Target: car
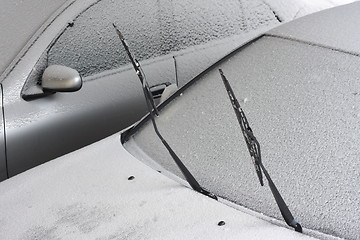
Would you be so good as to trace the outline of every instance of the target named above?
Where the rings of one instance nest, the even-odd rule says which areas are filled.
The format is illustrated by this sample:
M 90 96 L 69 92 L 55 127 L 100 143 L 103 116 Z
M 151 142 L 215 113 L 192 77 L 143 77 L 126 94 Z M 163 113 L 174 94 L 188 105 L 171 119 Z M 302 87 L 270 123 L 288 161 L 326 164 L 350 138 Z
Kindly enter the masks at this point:
M 308 3 L 302 0 L 289 7 L 278 1 L 233 1 L 223 4 L 215 0 L 210 4 L 201 0 L 187 4 L 174 5 L 170 3 L 147 2 L 146 6 L 132 2 L 103 1 L 63 0 L 49 3 L 43 0 L 28 2 L 17 0 L 1 3 L 0 30 L 3 34 L 0 43 L 0 53 L 2 57 L 0 61 L 1 106 L 0 137 L 0 181 L 110 135 L 138 121 L 147 111 L 138 82 L 116 35 L 111 23 L 117 23 L 132 44 L 147 73 L 150 87 L 158 102 L 165 88 L 175 89 L 184 85 L 202 71 L 240 44 L 278 24 L 314 11 L 336 5 L 338 3 Z M 242 12 L 241 16 L 233 13 L 236 7 Z
M 354 40 L 358 35 L 358 13 L 360 6 L 360 2 L 324 11 L 284 24 L 249 41 L 215 64 L 185 85 L 158 106 L 159 116 L 153 119 L 154 108 L 139 122 L 121 132 L 6 180 L 0 184 L 1 227 L 0 232 L 1 239 L 207 239 L 359 239 L 359 234 L 356 228 L 359 216 L 359 190 L 358 133 L 359 120 L 356 107 L 359 85 L 359 47 Z M 262 171 L 266 165 L 264 183 L 271 177 L 283 199 L 302 228 L 287 227 L 277 208 L 272 193 L 275 186 L 261 188 L 248 149 L 259 153 L 262 148 Z M 257 149 L 247 147 L 243 139 L 249 137 L 258 141 Z M 155 134 L 151 121 L 155 122 L 162 137 L 161 142 Z M 201 187 L 196 187 L 185 167 Z M 184 165 L 174 163 L 171 155 L 181 161 Z M 247 121 L 246 132 L 240 126 Z M 281 211 L 285 219 L 289 212 Z M 334 36 L 333 31 L 340 33 Z
M 359 150 L 360 142 L 360 110 L 359 106 L 360 76 L 360 17 L 360 2 L 326 10 L 297 19 L 279 26 L 246 43 L 195 78 L 158 107 L 159 116 L 153 117 L 152 108 L 149 115 L 121 136 L 126 149 L 139 160 L 173 178 L 178 177 L 194 190 L 207 196 L 225 199 L 237 205 L 251 209 L 259 213 L 285 222 L 297 231 L 302 231 L 316 238 L 325 239 L 341 238 L 354 240 L 360 238 L 357 224 L 360 220 L 359 184 L 360 180 Z
M 1 239 L 132 239 L 241 239 L 359 239 L 355 226 L 358 221 L 358 183 L 359 178 L 356 142 L 352 145 L 347 139 L 356 139 L 357 135 L 347 134 L 358 127 L 357 109 L 350 104 L 357 102 L 358 67 L 359 56 L 357 46 L 349 36 L 357 36 L 359 2 L 349 5 L 321 12 L 280 26 L 249 41 L 199 75 L 158 106 L 159 116 L 153 119 L 153 109 L 138 123 L 121 132 L 6 180 L 0 184 L 1 227 L 0 232 Z M 247 147 L 242 139 L 250 136 L 249 131 L 262 147 L 263 163 L 269 170 L 265 175 L 270 174 L 295 217 L 304 228 L 295 230 L 288 229 L 278 213 L 270 191 L 259 189 L 257 175 L 251 172 L 253 168 Z M 184 166 L 201 186 L 193 191 L 194 182 L 186 172 L 187 183 L 170 155 L 178 157 Z M 163 137 L 162 142 L 155 136 L 150 121 L 156 122 Z M 248 128 L 244 132 L 235 117 L 239 115 L 240 125 L 247 117 Z M 354 151 L 345 156 L 346 149 L 354 147 Z M 238 98 L 242 109 L 236 104 L 235 94 Z M 342 34 L 331 36 L 334 30 Z M 244 69 L 243 74 L 239 75 L 239 69 Z M 165 149 L 161 142 L 169 144 Z M 311 104 L 303 104 L 310 99 Z M 293 116 L 294 108 L 298 114 Z M 338 146 L 333 147 L 334 140 Z
M 201 35 L 192 41 L 175 44 L 169 40 L 174 38 L 164 22 L 156 20 L 153 14 L 139 4 L 108 1 L 60 1 L 48 4 L 47 1 L 37 0 L 30 3 L 19 1 L 8 3 L 1 3 L 2 32 L 6 33 L 1 39 L 1 56 L 0 73 L 2 108 L 0 126 L 0 181 L 6 179 L 52 159 L 82 147 L 119 131 L 137 121 L 147 112 L 139 82 L 134 74 L 113 28 L 112 23 L 117 22 L 135 46 L 135 50 L 148 74 L 151 91 L 160 99 L 163 90 L 170 85 L 183 85 L 208 66 L 238 45 L 237 38 L 228 35 L 222 35 L 217 38 L 230 37 L 226 40 L 212 38 L 210 43 L 207 35 Z M 272 12 L 268 10 L 267 14 L 255 18 L 252 28 L 269 27 L 277 22 Z M 149 3 L 154 11 L 158 11 L 157 18 L 168 17 L 155 2 Z M 148 27 L 141 32 L 133 31 L 146 23 Z M 179 65 L 175 75 L 175 60 Z M 29 14 L 37 10 L 37 16 Z M 126 14 L 122 13 L 121 9 L 127 9 Z M 164 9 L 172 6 L 163 5 Z M 13 21 L 16 16 L 20 21 Z M 105 18 L 101 12 L 106 12 Z

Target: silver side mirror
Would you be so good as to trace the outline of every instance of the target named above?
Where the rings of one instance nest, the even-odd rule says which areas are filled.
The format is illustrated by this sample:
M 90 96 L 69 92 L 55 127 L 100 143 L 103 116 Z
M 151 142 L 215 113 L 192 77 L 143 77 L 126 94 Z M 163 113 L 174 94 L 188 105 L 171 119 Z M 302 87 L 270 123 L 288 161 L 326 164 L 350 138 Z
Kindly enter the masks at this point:
M 42 80 L 41 85 L 44 90 L 55 92 L 71 92 L 78 91 L 82 86 L 82 79 L 79 73 L 75 70 L 71 68 L 65 66 L 57 65 L 52 65 L 47 67 L 44 72 L 42 76 Z

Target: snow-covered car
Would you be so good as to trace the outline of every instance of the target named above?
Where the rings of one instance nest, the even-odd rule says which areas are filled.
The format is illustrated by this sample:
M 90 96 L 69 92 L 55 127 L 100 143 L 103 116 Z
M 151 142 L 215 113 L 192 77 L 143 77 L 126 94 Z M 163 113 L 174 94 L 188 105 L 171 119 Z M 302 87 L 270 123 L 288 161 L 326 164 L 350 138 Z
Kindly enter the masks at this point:
M 239 44 L 236 37 L 230 37 L 251 27 L 238 27 L 244 22 L 230 20 L 235 17 L 231 14 L 232 5 L 224 6 L 216 12 L 212 4 L 208 5 L 209 11 L 196 14 L 188 7 L 181 12 L 181 16 L 187 16 L 187 22 L 180 26 L 173 25 L 181 20 L 173 19 L 167 12 L 175 9 L 173 5 L 166 3 L 160 5 L 155 1 L 148 1 L 145 7 L 132 1 L 90 0 L 75 0 L 51 2 L 39 0 L 29 2 L 16 0 L 0 2 L 1 19 L 0 60 L 1 105 L 0 120 L 0 181 L 117 132 L 138 120 L 147 112 L 141 89 L 112 26 L 113 22 L 119 23 L 129 40 L 136 46 L 134 50 L 143 62 L 144 68 L 148 74 L 151 90 L 159 97 L 166 86 L 177 83 L 183 85 L 215 61 Z M 262 11 L 261 15 L 252 14 L 251 29 L 269 27 L 278 23 L 272 11 L 263 3 L 246 15 Z M 197 18 L 204 20 L 208 15 L 223 12 L 222 25 L 217 19 L 208 20 L 189 37 Z M 210 37 L 211 23 L 216 20 L 217 27 L 228 26 L 227 22 L 233 22 L 230 26 L 238 30 L 219 34 Z M 177 77 L 175 75 L 174 56 L 178 62 Z M 230 39 L 207 42 L 226 37 Z M 175 29 L 180 32 L 174 35 Z M 181 31 L 187 27 L 187 32 Z
M 0 119 L 0 181 L 33 167 L 110 135 L 139 120 L 147 111 L 136 79 L 112 27 L 112 23 L 116 22 L 135 47 L 134 51 L 143 64 L 149 78 L 149 84 L 154 94 L 160 97 L 164 88 L 172 84 L 182 86 L 221 57 L 257 32 L 262 32 L 284 21 L 315 11 L 336 5 L 339 0 L 333 1 L 322 0 L 316 3 L 300 0 L 290 5 L 278 0 L 226 1 L 186 0 L 176 4 L 152 0 L 142 4 L 132 1 L 94 0 L 66 0 L 53 1 L 39 0 L 29 1 L 16 0 L 0 2 L 0 61 L 1 105 L 2 109 Z M 175 75 L 175 58 L 178 63 Z M 77 91 L 72 93 L 61 93 L 67 91 Z M 66 82 L 58 80 L 67 78 Z M 244 38 L 244 33 L 250 34 Z
M 28 169 L 65 154 L 117 132 L 138 120 L 146 113 L 144 101 L 135 81 L 127 75 L 130 71 L 118 64 L 117 69 L 110 72 L 85 70 L 73 65 L 83 58 L 81 54 L 76 57 L 70 56 L 64 63 L 56 59 L 64 55 L 69 47 L 66 43 L 61 42 L 63 36 L 68 36 L 70 31 L 77 23 L 81 23 L 81 16 L 97 1 L 57 1 L 51 2 L 40 0 L 30 2 L 22 1 L 4 1 L 0 2 L 1 16 L 1 31 L 0 48 L 1 52 L 0 77 L 1 90 L 0 137 L 0 181 L 15 175 Z M 73 35 L 72 42 L 87 36 Z M 86 52 L 86 44 L 76 46 Z
M 359 221 L 359 164 L 358 160 L 359 132 L 358 100 L 360 62 L 358 41 L 360 4 L 356 3 L 309 16 L 280 26 L 247 42 L 185 85 L 157 107 L 151 105 L 151 97 L 143 75 L 147 70 L 137 71 L 151 112 L 143 120 L 129 129 L 18 175 L 0 184 L 0 239 L 315 239 L 359 239 L 359 234 L 356 228 Z M 258 186 L 261 172 L 266 176 L 262 181 L 266 184 L 271 174 L 270 188 Z M 118 31 L 121 42 L 127 47 L 123 35 Z M 292 227 L 287 227 L 280 214 L 276 202 L 286 222 Z M 256 175 L 250 155 L 255 163 Z M 134 68 L 140 68 L 137 64 L 134 60 Z M 160 112 L 155 118 L 156 109 Z
M 151 118 L 152 113 L 122 136 L 125 148 L 137 158 L 163 173 L 184 178 L 193 189 L 208 196 L 217 196 L 270 217 L 284 220 L 290 226 L 300 231 L 299 223 L 307 234 L 324 239 L 340 238 L 356 240 L 360 238 L 357 226 L 360 221 L 360 147 L 360 5 L 360 1 L 307 16 L 282 25 L 248 42 L 192 80 L 158 108 L 159 116 Z

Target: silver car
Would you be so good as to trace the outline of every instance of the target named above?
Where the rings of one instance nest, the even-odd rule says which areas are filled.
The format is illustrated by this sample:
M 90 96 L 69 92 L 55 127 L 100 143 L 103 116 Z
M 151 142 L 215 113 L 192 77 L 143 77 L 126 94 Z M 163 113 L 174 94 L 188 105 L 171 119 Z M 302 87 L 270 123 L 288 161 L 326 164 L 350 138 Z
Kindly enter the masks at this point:
M 145 102 L 142 96 L 141 85 L 133 72 L 119 40 L 111 24 L 116 22 L 131 42 L 148 75 L 150 87 L 154 95 L 160 97 L 164 89 L 171 84 L 183 85 L 217 59 L 223 56 L 239 43 L 231 38 L 225 46 L 221 41 L 205 45 L 211 40 L 227 37 L 237 32 L 229 32 L 211 37 L 203 34 L 211 27 L 205 24 L 192 38 L 179 32 L 174 37 L 173 32 L 182 28 L 171 25 L 164 25 L 168 16 L 165 10 L 173 5 L 157 5 L 155 1 L 148 3 L 150 10 L 132 2 L 96 1 L 59 1 L 55 3 L 39 0 L 30 2 L 18 1 L 1 3 L 2 38 L 0 43 L 2 56 L 0 67 L 1 104 L 0 131 L 0 181 L 103 138 L 128 126 L 138 120 L 146 113 Z M 266 14 L 253 18 L 252 28 L 269 27 L 278 23 L 272 12 L 263 3 L 261 11 L 265 9 Z M 224 17 L 223 24 L 232 17 L 230 13 Z M 189 19 L 202 17 L 189 13 Z M 241 22 L 234 22 L 233 26 L 240 26 Z M 178 61 L 179 69 L 175 69 L 175 61 Z M 195 48 L 190 46 L 201 44 Z M 14 21 L 15 16 L 20 19 Z M 245 29 L 239 29 L 239 33 Z
M 184 179 L 196 191 L 211 197 L 225 198 L 238 205 L 246 207 L 270 217 L 281 219 L 297 231 L 303 231 L 313 236 L 325 239 L 342 238 L 355 240 L 360 238 L 357 226 L 360 221 L 360 161 L 360 27 L 360 2 L 359 2 L 310 15 L 279 26 L 250 41 L 217 63 L 190 82 L 159 107 L 159 117 L 150 120 L 150 116 L 122 136 L 126 147 L 137 159 L 170 176 L 176 175 Z
M 154 117 L 156 107 L 149 105 L 150 115 L 133 127 L 11 178 L 0 184 L 0 239 L 255 239 L 360 239 L 357 227 L 359 220 L 359 107 L 359 12 L 360 4 L 356 3 L 316 14 L 283 25 L 250 40 L 198 76 L 157 107 L 160 116 Z M 139 71 L 138 75 L 148 93 L 143 75 L 149 71 Z M 118 28 L 121 42 L 127 47 L 123 36 Z M 151 103 L 151 96 L 147 95 L 146 102 Z

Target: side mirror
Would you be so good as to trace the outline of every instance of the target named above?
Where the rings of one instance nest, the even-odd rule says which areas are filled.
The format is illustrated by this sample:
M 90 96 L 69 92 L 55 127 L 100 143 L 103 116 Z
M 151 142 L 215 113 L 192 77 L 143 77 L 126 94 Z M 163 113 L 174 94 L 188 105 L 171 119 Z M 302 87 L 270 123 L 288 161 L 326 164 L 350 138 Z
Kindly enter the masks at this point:
M 42 76 L 42 80 L 41 85 L 43 90 L 53 92 L 71 92 L 78 91 L 82 86 L 82 78 L 79 73 L 75 70 L 71 68 L 65 66 L 57 65 L 52 65 L 47 67 L 44 72 Z

